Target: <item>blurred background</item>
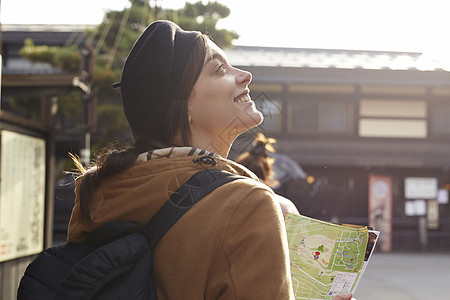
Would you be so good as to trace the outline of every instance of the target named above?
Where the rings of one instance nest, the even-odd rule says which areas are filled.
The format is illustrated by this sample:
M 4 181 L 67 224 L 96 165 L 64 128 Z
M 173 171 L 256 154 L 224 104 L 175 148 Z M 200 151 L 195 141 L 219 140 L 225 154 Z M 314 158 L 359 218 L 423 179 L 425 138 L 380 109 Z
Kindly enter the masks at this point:
M 414 291 L 414 282 L 426 282 L 426 278 L 409 277 L 406 273 L 396 273 L 390 269 L 397 263 L 399 269 L 411 266 L 410 272 L 437 275 L 427 286 L 435 293 L 445 290 L 443 285 L 435 286 L 436 282 L 450 282 L 449 274 L 438 267 L 449 261 L 450 245 L 450 53 L 450 43 L 447 38 L 450 20 L 446 0 L 375 1 L 357 0 L 276 1 L 266 2 L 224 0 L 215 2 L 166 0 L 68 1 L 45 0 L 35 1 L 0 0 L 1 49 L 0 170 L 0 299 L 14 299 L 18 280 L 34 254 L 51 245 L 64 242 L 74 198 L 72 176 L 63 173 L 73 168 L 67 153 L 77 154 L 87 164 L 99 149 L 115 140 L 130 140 L 131 134 L 121 109 L 120 95 L 110 85 L 119 80 L 123 62 L 132 44 L 145 27 L 156 19 L 170 19 L 186 30 L 198 30 L 209 34 L 215 43 L 224 49 L 232 65 L 252 72 L 251 96 L 266 118 L 259 127 L 240 136 L 233 145 L 229 158 L 233 159 L 250 148 L 255 135 L 259 132 L 276 139 L 276 174 L 280 184 L 275 188 L 276 192 L 292 200 L 302 214 L 327 221 L 373 226 L 382 232 L 371 264 L 361 283 L 359 299 L 380 299 L 423 299 L 420 291 Z M 392 274 L 410 284 L 410 292 L 399 283 L 379 294 L 371 292 L 390 282 L 386 274 Z M 386 298 L 397 286 L 406 293 Z M 441 293 L 428 298 L 439 300 Z M 417 261 L 426 262 L 420 268 Z

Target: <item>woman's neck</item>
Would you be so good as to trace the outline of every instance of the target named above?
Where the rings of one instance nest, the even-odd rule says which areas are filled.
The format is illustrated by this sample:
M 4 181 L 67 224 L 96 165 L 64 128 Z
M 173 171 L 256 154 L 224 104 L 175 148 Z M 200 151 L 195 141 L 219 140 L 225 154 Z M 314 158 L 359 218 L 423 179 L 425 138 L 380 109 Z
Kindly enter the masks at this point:
M 201 149 L 212 152 L 221 156 L 226 159 L 228 155 L 231 147 L 232 141 L 230 142 L 225 139 L 223 139 L 219 137 L 214 139 L 207 137 L 198 137 L 198 136 L 192 138 L 192 145 L 193 147 Z

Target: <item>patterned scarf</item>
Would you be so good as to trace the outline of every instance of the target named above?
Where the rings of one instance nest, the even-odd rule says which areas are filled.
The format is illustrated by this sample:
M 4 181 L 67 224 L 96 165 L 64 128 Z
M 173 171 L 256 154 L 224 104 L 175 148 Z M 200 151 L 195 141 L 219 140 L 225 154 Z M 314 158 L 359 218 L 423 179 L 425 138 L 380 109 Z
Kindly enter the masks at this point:
M 196 148 L 192 147 L 171 147 L 169 148 L 157 149 L 142 153 L 137 157 L 136 162 L 147 161 L 162 158 L 168 158 L 180 156 L 194 156 L 201 155 L 206 156 L 219 157 L 220 156 L 211 152 Z

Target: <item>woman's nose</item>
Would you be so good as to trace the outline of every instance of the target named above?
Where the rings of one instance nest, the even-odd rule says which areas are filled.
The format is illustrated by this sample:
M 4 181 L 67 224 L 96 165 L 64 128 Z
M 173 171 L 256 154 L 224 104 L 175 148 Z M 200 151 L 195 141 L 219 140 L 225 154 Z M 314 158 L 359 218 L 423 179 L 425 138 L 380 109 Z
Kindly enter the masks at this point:
M 238 84 L 246 84 L 246 85 L 250 83 L 252 79 L 252 74 L 249 72 L 244 70 L 238 69 L 237 68 L 238 74 L 236 77 L 236 80 Z

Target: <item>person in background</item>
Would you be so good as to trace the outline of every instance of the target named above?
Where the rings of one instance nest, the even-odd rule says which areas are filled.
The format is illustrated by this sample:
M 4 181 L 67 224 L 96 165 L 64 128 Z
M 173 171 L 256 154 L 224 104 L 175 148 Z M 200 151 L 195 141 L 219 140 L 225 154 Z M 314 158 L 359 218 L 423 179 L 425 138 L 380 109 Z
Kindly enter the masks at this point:
M 274 178 L 274 173 L 273 166 L 275 159 L 268 156 L 268 152 L 275 153 L 274 144 L 276 143 L 276 139 L 272 138 L 268 138 L 259 132 L 255 137 L 252 143 L 252 148 L 248 151 L 243 153 L 236 158 L 235 161 L 245 166 L 257 176 L 260 181 L 272 188 L 279 184 Z M 276 196 L 280 204 L 284 218 L 288 212 L 289 213 L 298 215 L 299 213 L 295 205 L 288 199 L 280 195 L 276 194 Z
M 153 250 L 155 284 L 159 299 L 266 299 L 270 300 L 294 299 L 289 267 L 289 254 L 283 216 L 276 195 L 267 185 L 257 182 L 258 178 L 244 167 L 226 158 L 233 142 L 238 135 L 260 124 L 263 118 L 249 95 L 249 85 L 252 79 L 251 73 L 231 66 L 222 50 L 206 36 L 197 31 L 186 31 L 170 21 L 159 20 L 149 25 L 134 44 L 124 64 L 120 82 L 113 86 L 120 88 L 124 112 L 135 138 L 130 145 L 122 148 L 106 148 L 92 165 L 86 168 L 77 162 L 81 174 L 76 180 L 76 201 L 69 224 L 68 241 L 72 243 L 84 243 L 92 231 L 104 223 L 114 221 L 129 221 L 144 225 L 150 220 L 167 199 L 169 194 L 195 174 L 203 170 L 220 169 L 246 177 L 225 184 L 212 192 L 197 203 L 170 228 Z M 341 300 L 350 299 L 351 295 L 342 295 L 335 298 Z M 229 135 L 222 135 L 229 129 Z

